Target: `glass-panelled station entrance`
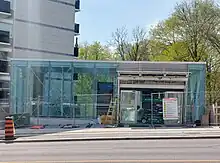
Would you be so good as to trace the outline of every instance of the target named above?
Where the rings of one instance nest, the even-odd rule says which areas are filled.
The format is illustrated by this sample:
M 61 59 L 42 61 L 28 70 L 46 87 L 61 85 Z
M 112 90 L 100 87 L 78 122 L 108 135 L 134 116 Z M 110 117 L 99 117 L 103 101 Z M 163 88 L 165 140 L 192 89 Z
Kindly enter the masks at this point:
M 11 62 L 11 91 L 10 95 L 11 101 L 10 113 L 30 113 L 32 117 L 37 116 L 48 118 L 65 118 L 92 119 L 107 112 L 112 99 L 118 96 L 117 109 L 118 118 L 121 123 L 132 123 L 157 124 L 176 123 L 180 124 L 200 120 L 204 112 L 205 100 L 205 63 L 143 62 L 90 61 L 79 60 L 67 61 L 24 60 L 14 59 Z M 173 105 L 178 108 L 176 113 L 171 112 Z M 169 118 L 169 116 L 174 116 L 174 118 Z M 165 113 L 165 104 L 167 108 Z

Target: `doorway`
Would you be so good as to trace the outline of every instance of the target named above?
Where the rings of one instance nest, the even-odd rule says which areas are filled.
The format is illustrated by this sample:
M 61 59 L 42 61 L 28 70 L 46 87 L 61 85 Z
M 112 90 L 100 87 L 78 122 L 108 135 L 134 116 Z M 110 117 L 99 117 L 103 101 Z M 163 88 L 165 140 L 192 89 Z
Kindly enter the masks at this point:
M 173 98 L 177 98 L 177 96 L 173 96 L 179 94 L 179 93 L 174 94 L 176 93 L 174 92 L 183 92 L 183 90 L 179 90 L 159 89 L 121 89 L 120 92 L 120 111 L 121 123 L 129 123 L 147 125 L 164 125 L 165 123 L 163 117 L 163 99 L 172 97 Z M 182 98 L 178 98 L 178 106 L 179 108 L 182 103 L 179 102 L 183 100 L 183 96 L 180 97 Z M 171 92 L 172 90 L 172 93 L 168 93 Z M 178 109 L 181 110 L 181 108 Z

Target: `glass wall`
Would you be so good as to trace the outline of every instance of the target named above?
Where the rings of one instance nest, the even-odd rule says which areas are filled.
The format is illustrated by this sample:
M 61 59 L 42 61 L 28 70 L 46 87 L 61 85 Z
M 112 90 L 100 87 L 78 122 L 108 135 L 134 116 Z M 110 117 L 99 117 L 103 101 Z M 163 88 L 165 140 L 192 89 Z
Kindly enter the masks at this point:
M 96 118 L 98 114 L 104 110 L 108 109 L 112 96 L 117 96 L 118 85 L 117 80 L 117 73 L 120 63 L 120 72 L 123 67 L 121 62 L 104 62 L 82 61 L 33 61 L 11 60 L 11 90 L 10 94 L 11 102 L 11 113 L 29 113 L 33 116 L 50 117 L 72 117 L 88 119 L 92 118 Z M 185 92 L 185 112 L 186 120 L 191 122 L 200 118 L 204 112 L 205 100 L 205 65 L 201 64 L 188 64 L 188 71 L 190 72 L 188 84 L 188 92 Z M 148 69 L 143 71 L 148 71 Z
M 190 73 L 188 84 L 187 102 L 188 110 L 186 116 L 187 114 L 187 119 L 188 119 L 194 122 L 196 120 L 200 120 L 205 112 L 205 86 L 206 86 L 205 82 L 206 75 L 205 77 L 206 71 L 205 67 L 206 68 L 204 64 L 189 64 L 188 66 L 188 70 Z
M 97 115 L 96 111 L 97 105 L 97 85 L 101 82 L 108 82 L 113 83 L 113 88 L 114 92 L 117 92 L 117 72 L 116 74 L 117 64 L 89 62 L 70 62 L 30 61 L 24 61 L 14 60 L 11 65 L 11 112 L 16 113 L 22 113 L 26 112 L 30 113 L 34 116 L 51 117 L 67 117 L 88 118 L 95 118 Z M 105 105 L 109 105 L 109 101 L 107 101 Z M 100 95 L 101 96 L 108 96 L 106 95 Z M 112 97 L 112 94 L 108 95 Z

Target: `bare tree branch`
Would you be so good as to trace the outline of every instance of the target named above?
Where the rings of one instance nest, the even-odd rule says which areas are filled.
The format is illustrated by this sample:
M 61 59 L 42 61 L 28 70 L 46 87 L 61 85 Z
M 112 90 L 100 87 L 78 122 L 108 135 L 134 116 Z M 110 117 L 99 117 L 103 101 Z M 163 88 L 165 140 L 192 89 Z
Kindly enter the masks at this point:
M 117 49 L 118 52 L 123 61 L 125 60 L 126 50 L 128 42 L 128 32 L 125 26 L 121 27 L 123 28 L 117 28 L 115 32 L 113 33 L 112 34 L 113 40 L 113 44 L 116 45 Z
M 141 29 L 138 25 L 137 27 L 133 29 L 132 34 L 133 38 L 132 43 L 133 43 L 132 48 L 132 53 L 130 53 L 130 59 L 135 61 L 140 60 L 142 60 L 141 56 L 143 55 L 141 53 L 147 52 L 145 51 L 147 51 L 147 44 L 148 44 L 146 40 L 146 32 L 142 27 Z M 141 51 L 141 48 L 144 48 L 144 52 L 142 49 L 142 52 Z M 144 54 L 148 55 L 146 53 Z
M 132 30 L 132 38 L 130 41 L 128 37 L 128 32 L 126 28 L 124 27 L 116 29 L 116 30 L 112 35 L 113 39 L 113 43 L 116 47 L 119 54 L 122 60 L 133 60 L 135 61 L 140 60 L 144 60 L 149 59 L 148 54 L 148 42 L 146 38 L 146 31 L 142 28 L 138 26 Z

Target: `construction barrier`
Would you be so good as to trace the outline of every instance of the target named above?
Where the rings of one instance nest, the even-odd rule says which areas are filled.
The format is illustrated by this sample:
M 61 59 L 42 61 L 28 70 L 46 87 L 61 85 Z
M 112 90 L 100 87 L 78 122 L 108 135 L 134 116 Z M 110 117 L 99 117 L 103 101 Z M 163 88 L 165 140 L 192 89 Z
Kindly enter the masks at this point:
M 14 122 L 12 117 L 6 117 L 5 120 L 5 140 L 11 140 L 15 139 L 15 131 Z

